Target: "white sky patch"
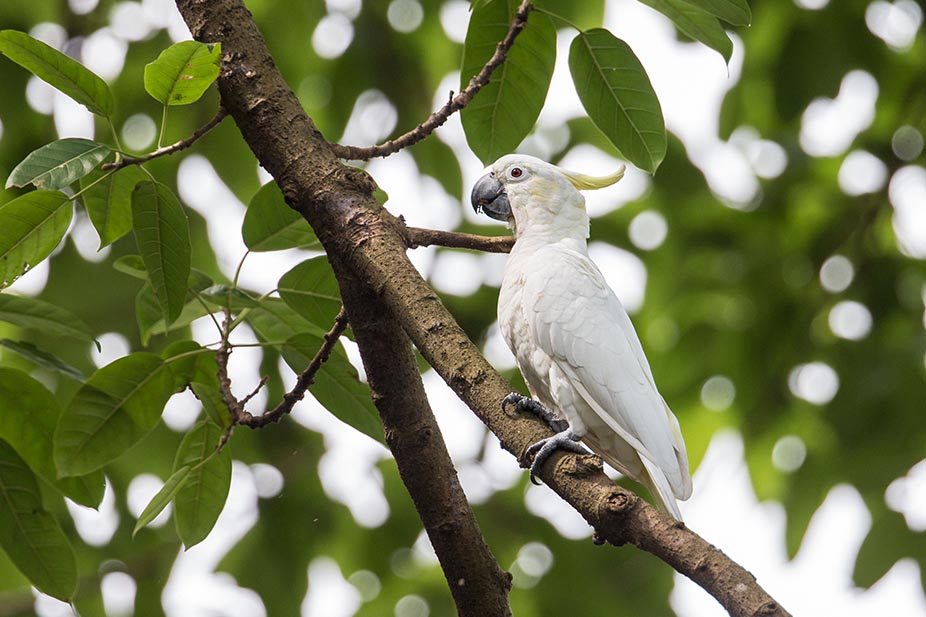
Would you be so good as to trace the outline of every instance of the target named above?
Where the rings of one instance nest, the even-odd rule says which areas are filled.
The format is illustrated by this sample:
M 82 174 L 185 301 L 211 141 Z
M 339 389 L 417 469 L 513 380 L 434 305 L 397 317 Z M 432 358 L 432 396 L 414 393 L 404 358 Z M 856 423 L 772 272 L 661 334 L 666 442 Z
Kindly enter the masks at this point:
M 161 599 L 167 617 L 184 617 L 190 615 L 221 615 L 229 617 L 266 617 L 266 611 L 257 593 L 239 586 L 232 576 L 226 573 L 215 572 L 219 563 L 233 546 L 237 544 L 258 520 L 257 493 L 250 467 L 238 461 L 233 461 L 231 483 L 227 501 L 212 531 L 206 539 L 188 550 L 179 550 Z
M 429 280 L 438 291 L 459 296 L 467 296 L 477 291 L 480 287 L 482 282 L 481 269 L 481 260 L 478 255 L 467 252 L 452 250 L 444 250 L 437 253 L 430 275 Z
M 517 364 L 515 358 L 501 334 L 497 321 L 492 324 L 488 330 L 485 343 L 483 349 L 483 353 L 491 365 L 499 370 L 504 370 L 514 368 Z
M 715 375 L 706 380 L 703 385 L 700 392 L 700 398 L 704 407 L 712 411 L 718 412 L 726 410 L 735 401 L 736 389 L 734 383 L 727 377 L 723 375 Z
M 85 66 L 105 80 L 111 81 L 118 77 L 123 68 L 128 48 L 127 42 L 115 34 L 111 28 L 101 28 L 84 39 L 81 49 L 81 60 Z
M 888 192 L 890 201 L 894 208 L 893 226 L 901 251 L 910 256 L 920 259 L 926 259 L 926 189 L 926 168 L 920 166 L 910 165 L 895 172 L 890 181 Z
M 668 225 L 663 215 L 656 210 L 644 210 L 634 217 L 629 226 L 628 231 L 631 242 L 638 248 L 645 250 L 653 250 L 662 245 L 668 235 Z
M 351 20 L 355 19 L 359 16 L 362 6 L 362 0 L 326 0 L 325 2 L 327 10 L 331 13 L 339 13 L 345 16 Z
M 481 451 L 486 430 L 484 426 L 457 396 L 434 370 L 428 370 L 421 376 L 432 410 L 447 444 L 448 452 L 456 464 L 473 461 Z
M 397 111 L 386 95 L 377 90 L 366 90 L 358 96 L 341 138 L 340 142 L 360 146 L 373 145 L 383 140 L 395 129 L 398 117 Z
M 83 15 L 89 13 L 95 9 L 99 3 L 99 0 L 69 0 L 68 3 L 70 10 L 77 15 Z
M 392 0 L 389 5 L 387 12 L 387 18 L 391 27 L 397 31 L 403 33 L 409 33 L 414 31 L 421 25 L 424 15 L 424 10 L 421 5 L 417 0 Z
M 339 12 L 323 17 L 318 23 L 311 37 L 312 46 L 316 54 L 323 59 L 335 59 L 342 55 L 351 44 L 354 34 L 354 28 L 349 18 Z
M 879 90 L 877 82 L 871 74 L 861 70 L 853 70 L 844 77 L 841 83 L 838 95 L 835 99 L 817 98 L 808 105 L 802 116 L 800 136 L 801 147 L 808 155 L 819 157 L 837 156 L 846 151 L 858 135 L 873 122 Z
M 851 283 L 854 277 L 854 267 L 849 259 L 841 255 L 833 255 L 822 264 L 819 275 L 822 287 L 827 291 L 831 293 L 839 293 L 847 289 Z
M 892 2 L 881 0 L 876 0 L 867 7 L 865 14 L 865 22 L 871 32 L 895 51 L 900 52 L 908 51 L 913 44 L 916 34 L 923 22 L 923 10 L 914 0 L 896 0 Z
M 439 18 L 443 29 L 448 38 L 452 41 L 458 43 L 463 43 L 468 27 L 470 15 L 470 4 L 464 0 L 449 0 L 441 5 Z
M 140 152 L 145 150 L 152 146 L 157 136 L 157 126 L 155 122 L 149 115 L 142 113 L 137 113 L 126 119 L 122 126 L 121 133 L 123 143 L 126 148 Z
M 806 458 L 806 446 L 803 440 L 799 437 L 795 435 L 786 435 L 778 440 L 775 444 L 772 451 L 772 462 L 775 468 L 783 472 L 788 473 L 795 471 L 800 468 Z
M 154 29 L 143 9 L 141 3 L 129 1 L 116 3 L 110 11 L 111 27 L 116 34 L 127 41 L 140 41 L 149 37 Z
M 137 520 L 155 495 L 162 489 L 165 480 L 153 474 L 146 473 L 135 476 L 129 483 L 126 496 L 126 501 L 130 514 Z M 172 503 L 169 503 L 146 527 L 154 529 L 162 527 L 169 521 L 172 511 Z
M 88 139 L 94 139 L 94 116 L 88 109 L 60 91 L 55 90 L 53 96 L 54 124 L 59 138 L 74 137 L 80 137 Z
M 68 39 L 67 32 L 60 24 L 48 22 L 42 22 L 32 27 L 29 32 L 29 35 L 60 51 L 63 49 Z
M 589 255 L 602 272 L 607 282 L 620 300 L 628 313 L 633 314 L 641 308 L 644 302 L 647 272 L 645 265 L 636 255 L 603 242 L 592 242 L 589 246 Z
M 838 176 L 838 182 L 842 191 L 848 195 L 853 196 L 876 192 L 883 188 L 887 180 L 888 168 L 879 158 L 864 150 L 854 150 L 847 155 L 839 169 Z
M 94 343 L 90 343 L 91 359 L 98 368 L 105 366 L 126 355 L 131 351 L 131 347 L 128 341 L 122 334 L 113 332 L 99 334 L 96 338 L 100 345 L 99 350 Z
M 109 543 L 118 528 L 120 519 L 119 514 L 115 507 L 115 495 L 108 479 L 106 479 L 104 495 L 101 503 L 96 510 L 79 505 L 66 498 L 65 501 L 78 533 L 83 541 L 92 546 L 103 546 Z
M 885 500 L 888 507 L 895 511 L 903 514 L 910 529 L 916 532 L 926 531 L 926 512 L 921 505 L 926 502 L 926 459 L 919 462 L 909 470 L 908 474 L 892 482 L 887 488 L 885 494 Z
M 312 560 L 308 568 L 308 591 L 301 607 L 301 616 L 306 617 L 352 617 L 360 607 L 362 600 L 359 591 L 345 579 L 337 562 L 327 556 L 321 556 Z
M 168 428 L 176 432 L 184 433 L 194 425 L 201 414 L 202 405 L 189 389 L 173 395 L 169 400 L 163 411 L 161 417 Z
M 84 260 L 95 263 L 99 263 L 107 258 L 111 250 L 109 246 L 99 249 L 99 237 L 88 216 L 83 208 L 79 208 L 76 212 L 68 235 L 80 255 Z
M 792 394 L 806 401 L 816 405 L 825 405 L 833 399 L 839 388 L 839 378 L 834 369 L 824 362 L 817 361 L 796 366 L 789 374 L 788 385 Z
M 137 585 L 134 579 L 128 573 L 117 571 L 103 575 L 100 586 L 103 603 L 107 617 L 129 617 L 134 614 L 134 608 Z
M 585 539 L 592 535 L 593 530 L 580 514 L 548 487 L 528 484 L 524 498 L 527 509 L 531 514 L 548 522 L 556 529 L 559 534 L 568 539 L 575 540 Z
M 47 259 L 34 266 L 31 266 L 28 271 L 18 278 L 11 284 L 4 288 L 4 293 L 15 292 L 13 293 L 29 296 L 34 296 L 38 295 L 43 291 L 48 279 L 50 268 L 50 263 Z
M 46 115 L 51 115 L 54 111 L 54 101 L 56 89 L 51 85 L 35 76 L 30 76 L 26 84 L 25 96 L 27 103 L 35 112 Z
M 832 332 L 841 338 L 855 341 L 864 339 L 872 329 L 873 319 L 871 313 L 864 304 L 854 301 L 847 300 L 837 303 L 830 311 L 828 317 L 828 323 Z
M 623 178 L 614 185 L 596 190 L 583 191 L 589 216 L 593 218 L 601 216 L 620 208 L 627 203 L 640 198 L 647 193 L 651 185 L 650 176 L 632 165 L 628 165 Z M 616 171 L 623 162 L 590 145 L 582 144 L 570 150 L 560 162 L 559 166 L 565 169 L 594 176 L 606 176 Z

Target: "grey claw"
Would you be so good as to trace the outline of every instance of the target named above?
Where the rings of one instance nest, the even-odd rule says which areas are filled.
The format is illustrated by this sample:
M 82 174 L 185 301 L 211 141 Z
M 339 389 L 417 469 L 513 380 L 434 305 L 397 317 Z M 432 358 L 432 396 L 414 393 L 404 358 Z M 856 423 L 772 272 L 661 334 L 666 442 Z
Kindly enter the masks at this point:
M 590 454 L 579 442 L 580 437 L 567 428 L 553 436 L 537 442 L 528 447 L 525 454 L 529 455 L 534 454 L 534 459 L 530 468 L 530 479 L 533 484 L 540 485 L 536 478 L 542 467 L 556 449 L 561 449 L 579 454 Z

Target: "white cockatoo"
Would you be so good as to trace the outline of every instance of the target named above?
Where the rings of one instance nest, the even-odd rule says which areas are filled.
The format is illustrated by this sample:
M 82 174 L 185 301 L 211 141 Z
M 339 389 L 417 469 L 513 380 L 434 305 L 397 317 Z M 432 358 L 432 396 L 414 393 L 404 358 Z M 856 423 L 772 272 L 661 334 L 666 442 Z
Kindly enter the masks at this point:
M 617 470 L 648 487 L 662 508 L 681 521 L 676 499 L 686 500 L 692 492 L 686 450 L 677 420 L 658 391 L 646 356 L 626 311 L 587 252 L 589 220 L 581 190 L 601 188 L 615 183 L 623 176 L 624 166 L 611 176 L 596 178 L 564 170 L 529 155 L 508 155 L 497 160 L 473 188 L 471 200 L 476 211 L 513 225 L 515 242 L 505 267 L 498 302 L 498 323 L 503 336 L 514 355 L 534 400 L 512 393 L 501 403 L 540 414 L 558 433 L 533 445 L 527 453 L 536 453 L 531 469 L 531 480 L 557 447 L 583 453 L 580 440 Z

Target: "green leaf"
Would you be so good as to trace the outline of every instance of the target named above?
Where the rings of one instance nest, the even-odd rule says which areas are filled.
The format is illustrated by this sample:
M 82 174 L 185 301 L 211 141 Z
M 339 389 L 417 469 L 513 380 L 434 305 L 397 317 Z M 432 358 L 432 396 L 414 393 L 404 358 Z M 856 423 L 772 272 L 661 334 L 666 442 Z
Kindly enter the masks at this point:
M 660 105 L 645 70 L 628 45 L 603 29 L 594 29 L 581 33 L 574 39 L 570 47 L 569 65 L 578 95 L 589 117 L 628 160 L 643 170 L 654 173 L 665 156 L 667 144 L 666 132 Z
M 259 306 L 259 302 L 250 294 L 242 289 L 225 285 L 214 285 L 200 292 L 203 299 L 213 304 L 224 307 L 228 305 L 234 312 L 245 308 L 253 308 Z
M 377 411 L 372 402 L 369 387 L 360 381 L 356 370 L 350 363 L 341 347 L 335 346 L 328 360 L 316 374 L 314 383 L 308 391 L 336 417 L 351 426 L 376 440 L 384 443 L 383 428 Z M 310 333 L 300 333 L 289 339 L 282 348 L 282 355 L 287 364 L 298 374 L 304 370 L 324 343 L 323 336 Z
M 146 65 L 144 73 L 144 83 L 146 91 L 154 98 L 165 105 L 186 105 L 198 100 L 218 76 L 221 57 L 221 44 L 209 45 L 190 40 L 173 44 L 161 53 L 156 60 Z
M 23 341 L 16 341 L 4 338 L 0 340 L 0 346 L 4 347 L 10 350 L 40 367 L 56 371 L 78 381 L 82 381 L 86 378 L 80 370 L 65 362 L 51 353 L 39 348 L 31 342 Z
M 175 382 L 175 391 L 182 391 L 193 380 L 197 365 L 198 355 L 216 353 L 202 347 L 195 341 L 187 339 L 172 342 L 161 352 L 160 357 L 170 366 Z
M 194 321 L 209 314 L 210 310 L 191 293 L 187 294 L 187 301 L 176 320 L 167 325 L 162 315 L 160 305 L 150 284 L 146 284 L 139 291 L 135 298 L 136 319 L 140 331 L 142 344 L 147 346 L 151 336 L 166 334 L 187 327 Z
M 746 26 L 750 25 L 752 17 L 750 8 L 747 0 L 683 0 L 688 4 L 692 5 L 733 25 L 740 26 Z
M 73 213 L 69 197 L 59 191 L 33 191 L 10 201 L 0 206 L 0 290 L 9 285 L 17 278 L 46 258 L 62 239 L 70 224 Z
M 175 496 L 189 478 L 190 472 L 190 467 L 186 466 L 175 470 L 155 496 L 150 501 L 139 516 L 133 529 L 132 533 L 133 537 L 159 515 Z
M 725 61 L 729 64 L 733 47 L 732 42 L 717 18 L 684 0 L 639 0 L 643 3 L 659 11 L 671 19 L 679 31 L 691 38 L 702 43 L 721 54 Z
M 77 571 L 75 555 L 66 537 L 54 517 L 42 508 L 42 498 L 36 479 L 26 464 L 10 445 L 0 439 L 0 544 L 10 559 L 35 587 L 47 594 L 64 601 L 69 601 L 77 590 Z
M 12 323 L 22 327 L 40 332 L 57 336 L 65 336 L 91 342 L 96 342 L 92 332 L 88 325 L 70 311 L 45 301 L 30 297 L 5 294 L 0 296 L 0 322 Z
M 278 343 L 286 340 L 300 333 L 309 331 L 321 336 L 326 330 L 308 321 L 283 301 L 276 298 L 265 298 L 260 302 L 260 307 L 249 312 L 246 319 L 255 332 L 263 341 Z
M 64 188 L 92 172 L 111 152 L 109 146 L 81 138 L 66 138 L 46 144 L 31 153 L 14 168 L 7 180 L 6 188 L 27 186 L 32 183 L 37 189 L 56 190 Z
M 55 434 L 55 460 L 59 476 L 80 475 L 97 469 L 118 457 L 155 427 L 168 400 L 174 391 L 174 379 L 170 369 L 159 357 L 140 351 L 121 358 L 95 372 L 73 398 L 60 418 Z
M 61 412 L 60 406 L 54 396 L 43 386 L 24 372 L 8 368 L 0 368 L 0 438 L 9 443 L 34 471 L 72 500 L 84 506 L 95 508 L 101 503 L 104 494 L 105 482 L 102 472 L 98 470 L 84 476 L 58 479 L 53 459 L 53 439 L 55 428 Z
M 514 150 L 533 128 L 543 106 L 552 76 L 556 58 L 556 30 L 549 16 L 538 12 L 532 12 L 525 27 L 515 41 L 503 65 L 494 71 L 489 81 L 461 112 L 461 119 L 468 144 L 485 165 Z M 465 41 L 461 74 L 461 89 L 465 88 L 472 77 L 479 72 L 494 53 L 497 45 L 505 36 L 519 3 L 515 0 L 499 0 L 475 8 L 470 19 Z
M 227 499 L 231 478 L 232 462 L 228 447 L 219 452 L 215 451 L 224 430 L 208 420 L 198 422 L 185 436 L 177 452 L 174 464 L 175 468 L 191 467 L 191 472 L 188 480 L 174 499 L 174 521 L 178 535 L 187 550 L 205 539 L 212 529 Z
M 341 307 L 340 291 L 337 282 L 326 257 L 320 256 L 302 262 L 283 275 L 278 283 L 278 291 L 281 298 L 294 310 L 307 320 L 327 330 L 330 326 Z
M 81 188 L 86 190 L 82 195 L 83 202 L 90 219 L 100 238 L 100 249 L 111 244 L 125 235 L 132 229 L 132 213 L 131 200 L 134 186 L 147 178 L 137 166 L 129 166 L 109 174 L 98 183 L 87 189 L 92 184 L 103 176 L 104 172 L 96 171 L 81 179 Z
M 12 60 L 98 115 L 106 117 L 112 114 L 114 106 L 113 96 L 105 81 L 82 65 L 64 54 L 22 32 L 11 30 L 5 30 L 0 33 L 0 51 Z
M 292 248 L 320 248 L 318 240 L 308 223 L 299 213 L 288 206 L 280 190 L 275 182 L 270 182 L 259 189 L 249 202 L 242 228 L 242 235 L 246 246 L 252 251 L 259 252 L 280 250 Z
M 222 428 L 228 427 L 231 419 L 229 412 L 218 390 L 218 383 L 214 373 L 209 383 L 203 383 L 196 381 L 190 384 L 191 389 L 196 397 L 201 403 L 205 414 L 213 424 Z
M 133 277 L 144 281 L 148 281 L 148 276 L 144 261 L 140 255 L 128 254 L 120 257 L 113 262 L 113 268 L 118 271 Z
M 167 325 L 176 320 L 184 306 L 187 294 L 187 285 L 191 270 L 191 245 L 188 221 L 181 205 L 169 188 L 159 182 L 145 181 L 137 184 L 132 194 L 133 225 L 139 250 L 148 272 L 148 276 Z

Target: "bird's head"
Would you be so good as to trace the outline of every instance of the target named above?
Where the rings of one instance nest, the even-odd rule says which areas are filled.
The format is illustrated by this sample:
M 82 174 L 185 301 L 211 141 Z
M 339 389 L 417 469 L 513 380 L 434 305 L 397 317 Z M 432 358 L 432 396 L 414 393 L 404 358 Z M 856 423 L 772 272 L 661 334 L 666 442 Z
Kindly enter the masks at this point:
M 571 214 L 585 216 L 584 199 L 578 191 L 605 187 L 615 183 L 623 176 L 625 168 L 622 164 L 615 173 L 605 177 L 595 177 L 565 170 L 532 156 L 515 154 L 500 157 L 474 185 L 471 195 L 471 203 L 476 213 L 483 213 L 497 220 L 513 223 L 516 231 L 528 225 L 531 220 L 544 219 L 572 219 Z

